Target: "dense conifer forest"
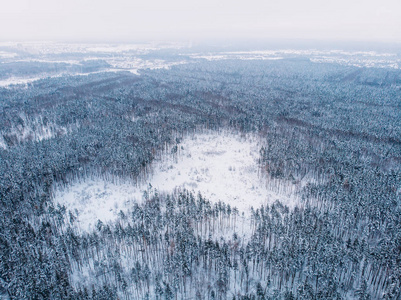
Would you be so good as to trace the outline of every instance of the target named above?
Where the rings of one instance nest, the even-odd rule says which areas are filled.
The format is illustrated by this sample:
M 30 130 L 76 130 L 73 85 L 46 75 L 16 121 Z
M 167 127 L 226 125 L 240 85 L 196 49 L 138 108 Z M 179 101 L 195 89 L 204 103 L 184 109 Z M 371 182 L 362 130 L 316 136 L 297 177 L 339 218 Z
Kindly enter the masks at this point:
M 127 72 L 98 72 L 82 76 L 63 76 L 38 80 L 26 85 L 0 88 L 0 293 L 13 299 L 401 299 L 401 71 L 396 69 L 347 66 L 333 63 L 315 63 L 306 58 L 289 58 L 278 60 L 198 60 L 164 69 L 143 70 L 137 75 Z M 133 185 L 147 180 L 152 162 L 161 152 L 172 156 L 179 150 L 181 137 L 196 135 L 205 130 L 220 132 L 227 130 L 239 135 L 254 134 L 264 143 L 259 150 L 258 168 L 267 186 L 279 194 L 290 190 L 300 200 L 294 208 L 279 200 L 261 207 L 253 207 L 249 213 L 238 210 L 227 198 L 213 203 L 203 195 L 184 188 L 167 193 L 149 186 L 142 199 L 127 212 L 121 211 L 117 221 L 110 223 L 98 221 L 93 231 L 83 232 L 74 224 L 75 215 L 53 200 L 56 187 L 67 188 L 72 182 L 94 176 L 113 182 L 128 181 Z M 84 66 L 97 71 L 106 66 L 104 60 Z M 22 72 L 18 65 L 2 65 L 1 69 L 17 69 Z M 52 71 L 55 66 L 39 65 Z

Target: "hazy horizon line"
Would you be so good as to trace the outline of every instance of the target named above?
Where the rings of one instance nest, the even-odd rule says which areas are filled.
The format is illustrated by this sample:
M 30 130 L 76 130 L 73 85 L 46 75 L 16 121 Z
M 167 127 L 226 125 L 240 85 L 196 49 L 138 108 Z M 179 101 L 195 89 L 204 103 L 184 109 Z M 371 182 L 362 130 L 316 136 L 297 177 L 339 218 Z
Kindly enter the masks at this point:
M 187 48 L 196 47 L 271 47 L 314 47 L 331 47 L 335 46 L 348 47 L 364 47 L 395 48 L 401 50 L 401 41 L 373 40 L 360 39 L 358 40 L 352 39 L 337 39 L 329 38 L 325 39 L 313 38 L 224 38 L 198 38 L 194 39 L 180 38 L 165 39 L 139 38 L 134 38 L 130 39 L 126 38 L 114 39 L 107 38 L 101 39 L 97 38 L 89 39 L 78 38 L 74 39 L 63 38 L 57 39 L 23 39 L 19 38 L 13 39 L 4 39 L 0 38 L 0 44 L 9 43 L 38 43 L 71 44 L 85 44 L 89 45 L 104 44 L 116 45 L 143 44 L 183 44 L 188 44 Z

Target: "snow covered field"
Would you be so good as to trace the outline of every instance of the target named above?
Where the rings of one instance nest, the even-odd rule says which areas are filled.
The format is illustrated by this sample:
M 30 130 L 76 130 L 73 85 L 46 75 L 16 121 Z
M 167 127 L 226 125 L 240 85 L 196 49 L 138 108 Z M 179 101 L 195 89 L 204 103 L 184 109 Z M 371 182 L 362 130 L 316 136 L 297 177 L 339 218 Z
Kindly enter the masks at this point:
M 106 72 L 112 72 L 114 73 L 123 71 L 127 71 L 140 76 L 140 70 L 144 70 L 147 69 L 151 70 L 156 69 L 168 69 L 173 66 L 187 63 L 186 61 L 172 62 L 161 60 L 145 60 L 133 57 L 124 57 L 119 59 L 109 59 L 105 60 L 113 67 L 104 69 L 99 71 L 87 72 L 62 72 L 55 74 L 50 74 L 44 73 L 39 76 L 29 77 L 10 77 L 6 79 L 0 80 L 0 87 L 9 87 L 15 85 L 26 85 L 33 82 L 43 79 L 48 78 L 54 78 L 66 76 L 87 76 L 91 74 L 94 74 Z M 51 60 L 46 62 L 52 62 Z
M 105 223 L 116 220 L 120 211 L 126 212 L 135 202 L 140 200 L 142 195 L 141 190 L 131 183 L 114 183 L 98 178 L 92 178 L 84 181 L 75 183 L 67 189 L 56 191 L 54 198 L 55 202 L 66 207 L 67 211 L 70 211 L 76 218 L 75 225 L 85 231 L 90 231 L 94 229 L 98 220 L 100 220 Z M 69 217 L 69 213 L 65 216 Z
M 278 199 L 283 200 L 282 197 L 268 191 L 263 180 L 259 175 L 258 162 L 261 145 L 258 137 L 254 136 L 243 137 L 228 132 L 199 134 L 185 139 L 177 146 L 177 156 L 164 156 L 162 160 L 156 163 L 153 176 L 149 182 L 160 191 L 171 191 L 178 186 L 201 193 L 213 202 L 223 201 L 237 207 L 241 211 L 246 211 L 252 206 L 257 207 L 267 203 L 271 204 Z M 284 202 L 293 205 L 288 200 Z
M 140 56 L 164 49 L 174 49 L 178 50 L 189 46 L 185 43 L 162 43 L 132 44 L 71 44 L 51 42 L 28 42 L 22 43 L 4 42 L 0 42 L 0 48 L 9 49 L 6 51 L 0 49 L 0 63 L 57 63 L 71 65 L 75 66 L 80 65 L 85 61 L 98 59 L 106 61 L 111 67 L 89 72 L 77 72 L 63 70 L 47 73 L 45 68 L 41 74 L 27 74 L 23 76 L 16 74 L 9 74 L 8 77 L 0 79 L 0 87 L 7 88 L 14 85 L 24 85 L 41 79 L 68 76 L 81 76 L 103 72 L 111 72 L 128 71 L 139 76 L 140 70 L 151 69 L 159 69 L 163 68 L 167 69 L 175 65 L 187 63 L 185 60 L 175 61 L 153 58 L 148 59 Z
M 140 75 L 140 70 L 151 69 L 149 70 L 158 69 L 168 69 L 173 66 L 188 63 L 185 61 L 171 62 L 160 59 L 147 60 L 143 59 L 133 56 L 121 56 L 116 58 L 106 59 L 106 62 L 112 66 L 113 70 L 120 71 L 128 71 L 136 75 Z
M 41 63 L 61 63 L 74 66 L 79 65 L 84 61 L 97 59 L 106 61 L 110 66 L 93 72 L 74 72 L 64 71 L 48 73 L 44 70 L 42 74 L 28 74 L 24 76 L 16 74 L 11 74 L 0 80 L 0 87 L 9 87 L 15 85 L 26 85 L 37 80 L 49 77 L 74 76 L 85 75 L 102 72 L 109 72 L 128 71 L 139 76 L 141 70 L 168 69 L 174 66 L 204 60 L 212 61 L 225 60 L 279 60 L 289 58 L 308 58 L 315 63 L 329 63 L 359 67 L 371 67 L 397 69 L 401 69 L 401 60 L 399 54 L 388 52 L 362 51 L 324 50 L 311 49 L 307 50 L 287 49 L 248 51 L 236 51 L 200 53 L 188 53 L 189 44 L 183 43 L 173 43 L 167 44 L 159 43 L 137 44 L 70 44 L 46 42 L 29 42 L 27 43 L 0 43 L 0 48 L 2 47 L 7 50 L 0 50 L 0 63 L 28 63 L 32 62 Z M 166 49 L 175 49 L 179 59 L 173 55 L 171 60 L 166 56 L 145 56 Z M 188 60 L 187 55 L 194 60 Z
M 313 49 L 307 50 L 285 49 L 279 50 L 251 51 L 222 52 L 201 54 L 192 54 L 191 57 L 197 59 L 205 59 L 210 61 L 231 59 L 248 60 L 277 60 L 286 58 L 307 57 L 313 62 L 318 63 L 331 63 L 350 66 L 361 67 L 368 67 L 397 69 L 401 69 L 401 60 L 396 53 L 381 53 L 373 51 L 356 51 L 328 50 L 326 51 Z
M 54 191 L 54 202 L 63 205 L 76 216 L 75 222 L 82 230 L 89 231 L 93 229 L 98 219 L 105 223 L 116 220 L 120 211 L 127 212 L 135 201 L 140 201 L 144 192 L 149 188 L 149 184 L 160 192 L 172 192 L 177 188 L 184 188 L 196 192 L 200 192 L 212 202 L 222 201 L 238 208 L 240 212 L 249 213 L 251 206 L 257 208 L 264 204 L 271 204 L 278 200 L 292 208 L 297 202 L 292 196 L 274 193 L 266 187 L 266 179 L 261 176 L 258 166 L 259 152 L 261 145 L 259 138 L 255 136 L 241 136 L 227 132 L 208 132 L 184 138 L 179 144 L 171 146 L 152 166 L 152 172 L 147 179 L 137 186 L 131 183 L 114 183 L 98 178 L 92 178 L 81 182 L 77 182 L 66 189 Z
M 44 41 L 33 41 L 29 42 L 0 42 L 0 47 L 6 47 L 9 49 L 15 49 L 33 55 L 65 54 L 78 53 L 121 53 L 126 52 L 147 53 L 153 50 L 166 49 L 178 49 L 188 47 L 188 43 L 162 43 L 155 42 L 138 44 L 138 43 L 119 44 L 121 43 L 113 44 L 68 43 Z M 0 56 L 3 54 L 9 56 L 10 50 L 6 52 L 4 51 L 0 51 Z
M 46 77 L 34 77 L 30 78 L 22 77 L 12 77 L 2 80 L 0 80 L 0 87 L 7 87 L 15 85 L 25 85 L 32 82 L 45 78 Z

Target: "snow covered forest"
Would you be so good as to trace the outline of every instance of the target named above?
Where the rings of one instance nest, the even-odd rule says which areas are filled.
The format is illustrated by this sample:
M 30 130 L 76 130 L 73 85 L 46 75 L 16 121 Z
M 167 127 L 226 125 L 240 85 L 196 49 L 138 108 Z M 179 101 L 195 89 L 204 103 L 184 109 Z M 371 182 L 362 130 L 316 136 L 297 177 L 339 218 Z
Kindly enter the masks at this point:
M 115 54 L 98 51 L 96 57 L 78 50 L 56 53 L 45 62 L 38 58 L 16 61 L 15 56 L 27 55 L 27 50 L 15 49 L 15 55 L 0 56 L 3 80 L 26 76 L 17 84 L 4 84 L 0 89 L 0 298 L 23 299 L 401 299 L 401 72 L 399 62 L 359 65 L 368 58 L 349 54 L 353 61 L 344 64 L 345 58 L 322 60 L 323 54 L 283 52 L 272 53 L 193 53 L 188 50 L 164 48 L 150 51 L 125 49 Z M 0 54 L 13 48 L 2 45 Z M 132 71 L 134 62 L 141 64 Z

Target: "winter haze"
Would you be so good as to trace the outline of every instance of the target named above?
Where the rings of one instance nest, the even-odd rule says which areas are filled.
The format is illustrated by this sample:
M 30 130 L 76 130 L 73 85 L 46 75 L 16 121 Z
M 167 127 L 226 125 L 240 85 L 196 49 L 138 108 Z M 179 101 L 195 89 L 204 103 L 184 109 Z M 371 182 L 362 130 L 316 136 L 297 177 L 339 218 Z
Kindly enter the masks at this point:
M 28 0 L 17 0 L 13 1 L 3 1 L 0 12 L 0 40 L 35 40 L 110 41 L 165 40 L 233 39 L 255 38 L 260 39 L 272 38 L 297 39 L 363 40 L 399 42 L 401 38 L 401 2 L 397 0 L 359 0 L 349 1 L 345 0 L 329 1 L 310 0 L 300 1 L 294 0 L 272 1 L 253 0 L 249 1 L 212 0 L 196 1 L 177 0 L 167 1 L 156 0 L 140 1 L 118 0 L 114 1 L 66 0 L 57 1 L 45 0 L 32 1 Z

